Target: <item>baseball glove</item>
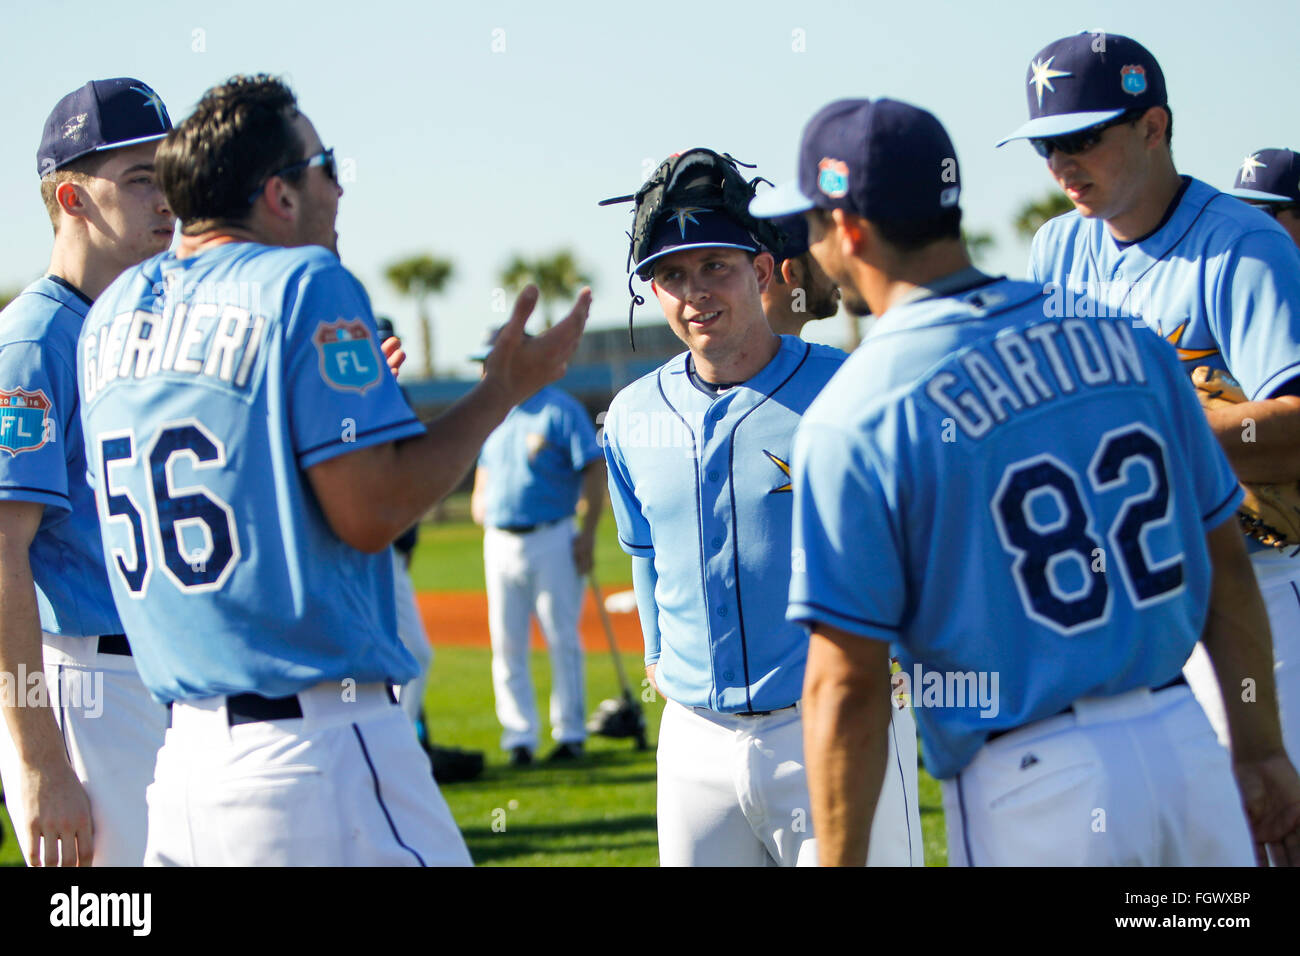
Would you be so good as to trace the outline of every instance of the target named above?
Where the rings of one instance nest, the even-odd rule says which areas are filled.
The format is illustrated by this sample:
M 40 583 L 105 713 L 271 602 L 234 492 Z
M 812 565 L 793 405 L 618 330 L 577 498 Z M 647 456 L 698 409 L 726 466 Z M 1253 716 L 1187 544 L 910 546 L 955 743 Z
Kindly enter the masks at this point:
M 1295 548 L 1293 555 L 1300 553 L 1300 481 L 1281 484 L 1241 483 L 1246 495 L 1238 508 L 1238 517 L 1245 533 L 1266 545 L 1280 549 Z M 1236 381 L 1227 373 L 1204 366 L 1193 369 L 1191 378 L 1203 407 L 1208 410 L 1226 407 L 1248 401 L 1247 397 Z
M 650 254 L 650 245 L 660 221 L 676 207 L 689 206 L 722 211 L 749 231 L 761 246 L 769 250 L 780 250 L 786 237 L 770 220 L 754 218 L 747 209 L 758 182 L 768 182 L 760 177 L 748 181 L 740 171 L 739 166 L 754 167 L 739 162 L 729 155 L 704 148 L 694 148 L 666 158 L 635 194 L 602 200 L 601 206 L 632 201 L 635 205 L 633 230 L 627 234 L 630 241 L 627 267 L 629 271 Z M 633 300 L 629 311 L 629 333 L 634 308 L 645 300 L 633 290 L 631 274 L 628 287 Z

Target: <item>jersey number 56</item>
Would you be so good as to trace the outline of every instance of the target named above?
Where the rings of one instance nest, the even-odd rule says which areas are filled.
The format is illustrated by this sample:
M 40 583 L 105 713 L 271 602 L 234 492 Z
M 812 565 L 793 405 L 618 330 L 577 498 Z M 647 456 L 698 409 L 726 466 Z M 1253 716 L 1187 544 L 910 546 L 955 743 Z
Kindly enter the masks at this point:
M 131 548 L 110 547 L 111 561 L 133 598 L 145 596 L 156 556 L 161 554 L 163 571 L 183 593 L 219 590 L 241 556 L 234 513 L 227 503 L 203 487 L 177 487 L 174 476 L 177 459 L 188 458 L 195 472 L 226 465 L 225 445 L 194 418 L 162 425 L 150 440 L 140 446 L 139 460 L 133 431 L 105 434 L 100 440 L 100 509 L 106 544 L 110 541 L 110 525 L 124 525 L 129 532 Z M 133 468 L 141 458 L 147 467 L 148 523 L 130 489 L 114 487 L 113 477 L 118 468 Z M 189 530 L 197 531 L 204 544 L 182 554 L 182 542 Z

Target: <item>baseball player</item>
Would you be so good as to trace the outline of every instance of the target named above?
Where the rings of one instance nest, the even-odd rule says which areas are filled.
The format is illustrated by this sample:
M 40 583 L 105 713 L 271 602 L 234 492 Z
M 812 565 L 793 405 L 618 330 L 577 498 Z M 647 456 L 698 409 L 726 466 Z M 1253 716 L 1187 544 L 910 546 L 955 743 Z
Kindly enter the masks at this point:
M 1269 215 L 1300 245 L 1300 156 L 1293 150 L 1272 148 L 1255 151 L 1245 158 L 1237 172 L 1233 188 L 1228 194 L 1241 199 Z
M 517 406 L 488 437 L 479 455 L 472 496 L 473 519 L 484 527 L 484 563 L 496 714 L 503 729 L 501 744 L 515 766 L 531 765 L 539 737 L 539 721 L 529 666 L 529 641 L 532 616 L 536 615 L 548 645 L 552 667 L 551 726 L 556 746 L 546 758 L 549 763 L 582 758 L 586 736 L 583 650 L 579 630 L 584 577 L 593 567 L 595 534 L 603 506 L 606 475 L 603 456 L 586 410 L 572 396 L 550 385 Z M 582 515 L 580 531 L 572 523 L 576 507 Z M 478 362 L 486 358 L 486 348 L 472 356 Z
M 762 295 L 763 309 L 772 330 L 778 334 L 798 336 L 809 321 L 828 318 L 838 313 L 840 293 L 834 282 L 827 277 L 808 250 L 808 231 L 803 216 L 782 217 L 774 221 L 785 237 L 778 250 L 771 250 L 774 257 L 773 278 Z
M 17 695 L 0 695 L 0 775 L 21 849 L 31 865 L 141 865 L 146 836 L 145 794 L 165 728 L 165 710 L 149 696 L 137 672 L 109 588 L 93 494 L 87 483 L 75 375 L 75 342 L 88 308 L 120 271 L 168 248 L 175 222 L 154 174 L 154 151 L 171 126 L 163 101 L 149 86 L 134 78 L 94 80 L 60 99 L 47 119 L 38 156 L 41 191 L 56 234 L 49 268 L 0 314 L 0 607 L 0 672 L 16 682 Z
M 469 856 L 391 688 L 416 676 L 415 662 L 396 634 L 390 543 L 460 479 L 485 438 L 514 403 L 559 375 L 581 332 L 590 298 L 585 289 L 571 314 L 544 337 L 522 343 L 522 327 L 537 299 L 535 287 L 522 293 L 478 387 L 427 429 L 415 418 L 383 363 L 370 306 L 360 284 L 338 263 L 334 223 L 340 195 L 332 156 L 286 86 L 269 76 L 237 77 L 210 90 L 158 150 L 158 177 L 183 227 L 179 248 L 125 272 L 91 309 L 79 341 L 77 366 L 88 467 L 94 479 L 114 599 L 132 640 L 141 676 L 155 697 L 170 704 L 170 724 L 150 788 L 147 863 L 167 865 L 468 865 Z
M 817 855 L 803 764 L 801 694 L 807 640 L 798 627 L 783 620 L 789 578 L 791 520 L 790 445 L 801 414 L 846 357 L 838 350 L 773 333 L 764 316 L 760 297 L 774 275 L 769 232 L 744 209 L 753 191 L 732 164 L 709 150 L 690 150 L 665 162 L 638 195 L 633 261 L 635 275 L 649 280 L 668 322 L 688 350 L 621 391 L 611 404 L 604 433 L 611 499 L 622 547 L 632 556 L 634 585 L 645 639 L 647 677 L 666 699 L 658 745 L 657 822 L 661 865 L 815 865 Z M 915 729 L 907 710 L 895 710 L 888 730 L 890 774 L 874 825 L 873 865 L 922 865 L 922 850 L 916 787 Z M 879 669 L 878 682 L 888 690 L 888 663 Z
M 932 114 L 895 100 L 831 102 L 804 127 L 796 182 L 761 197 L 755 213 L 808 212 L 813 253 L 856 311 L 879 316 L 864 342 L 806 412 L 794 440 L 795 565 L 788 617 L 812 628 L 805 689 L 808 774 L 822 863 L 859 865 L 875 841 L 865 825 L 880 789 L 889 698 L 876 677 L 896 643 L 910 684 L 928 768 L 943 780 L 950 861 L 956 865 L 1250 864 L 1251 840 L 1228 758 L 1179 672 L 1201 631 L 1225 685 L 1249 675 L 1258 680 L 1258 703 L 1229 700 L 1237 772 L 1258 840 L 1275 844 L 1300 863 L 1300 781 L 1283 750 L 1269 670 L 1268 625 L 1233 515 L 1241 493 L 1172 348 L 1121 319 L 1054 316 L 1040 285 L 990 277 L 973 268 L 960 236 L 960 177 L 952 142 Z
M 1033 239 L 1029 277 L 1055 294 L 1057 310 L 1078 312 L 1075 302 L 1085 290 L 1111 314 L 1141 321 L 1176 346 L 1188 372 L 1202 365 L 1232 374 L 1250 401 L 1209 413 L 1209 421 L 1241 482 L 1294 483 L 1300 476 L 1300 252 L 1275 220 L 1176 170 L 1171 156 L 1172 122 L 1162 70 L 1152 54 L 1133 39 L 1113 34 L 1084 33 L 1052 42 L 1034 57 L 1028 69 L 1029 121 L 1004 140 L 1028 138 L 1076 209 L 1044 225 Z M 1269 610 L 1284 733 L 1294 758 L 1300 748 L 1300 561 L 1251 541 L 1252 561 Z M 1196 650 L 1187 674 L 1223 741 L 1228 736 L 1221 703 L 1203 647 Z M 1241 686 L 1222 688 L 1225 695 L 1242 694 Z

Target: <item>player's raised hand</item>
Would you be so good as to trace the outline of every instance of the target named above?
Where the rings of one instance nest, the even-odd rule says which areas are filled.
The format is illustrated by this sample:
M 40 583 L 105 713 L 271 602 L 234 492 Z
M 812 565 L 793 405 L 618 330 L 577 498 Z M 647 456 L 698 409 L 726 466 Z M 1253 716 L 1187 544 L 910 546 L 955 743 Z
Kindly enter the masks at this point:
M 1274 864 L 1281 866 L 1300 866 L 1300 776 L 1285 754 L 1281 753 L 1261 759 L 1236 762 L 1234 767 L 1251 831 L 1255 841 L 1257 864 L 1267 867 L 1269 858 L 1265 850 L 1271 851 Z
M 525 337 L 524 328 L 540 296 L 537 287 L 530 284 L 517 297 L 511 318 L 498 335 L 492 350 L 485 360 L 484 381 L 503 389 L 509 395 L 512 405 L 522 401 L 546 385 L 562 377 L 584 329 L 591 303 L 591 289 L 586 287 L 580 291 L 572 309 L 563 320 L 541 335 Z
M 390 336 L 383 341 L 381 348 L 391 373 L 394 378 L 398 377 L 399 370 L 406 358 L 406 354 L 402 347 L 401 339 L 396 336 Z
M 84 788 L 66 761 L 56 760 L 44 766 L 25 765 L 19 782 L 27 815 L 27 821 L 13 821 L 15 827 L 27 826 L 30 866 L 90 866 L 93 859 L 93 826 L 90 802 Z

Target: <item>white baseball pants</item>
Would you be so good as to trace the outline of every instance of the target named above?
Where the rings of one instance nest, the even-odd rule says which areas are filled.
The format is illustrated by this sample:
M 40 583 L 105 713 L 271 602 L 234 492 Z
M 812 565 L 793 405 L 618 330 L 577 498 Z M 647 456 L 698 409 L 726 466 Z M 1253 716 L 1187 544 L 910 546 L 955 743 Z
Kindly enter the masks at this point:
M 539 718 L 529 666 L 530 618 L 535 614 L 548 644 L 552 669 L 550 716 L 553 739 L 558 742 L 582 742 L 586 739 L 583 655 L 578 628 L 584 587 L 572 559 L 573 524 L 565 520 L 522 535 L 486 527 L 484 537 L 484 561 L 496 713 L 503 730 L 500 746 L 507 750 L 520 746 L 536 749 L 539 738 Z
M 395 549 L 390 549 L 392 554 L 398 637 L 415 658 L 420 670 L 419 675 L 398 689 L 398 700 L 403 710 L 414 724 L 419 718 L 433 658 L 433 650 L 420 614 L 411 579 L 403 558 Z
M 1079 700 L 1069 713 L 1032 723 L 987 743 L 959 776 L 943 782 L 950 866 L 1254 866 L 1253 844 L 1227 753 L 1220 745 L 1200 706 L 1187 687 L 1178 686 L 1154 693 L 1146 688 L 1111 697 Z
M 180 866 L 435 866 L 472 865 L 468 851 L 401 708 L 391 702 L 383 684 L 357 685 L 349 690 L 333 684 L 319 684 L 297 695 L 303 717 L 229 725 L 225 697 L 175 703 L 152 785 L 148 788 L 149 834 L 146 864 Z
M 1300 557 L 1289 557 L 1289 552 L 1272 550 L 1252 554 L 1251 560 L 1267 610 L 1274 649 L 1274 673 L 1284 742 L 1292 762 L 1300 766 Z M 1227 721 L 1219 686 L 1207 653 L 1199 642 L 1184 668 L 1184 674 L 1208 718 L 1219 740 L 1226 748 L 1229 744 Z M 1242 693 L 1242 688 L 1232 688 L 1231 693 Z
M 757 717 L 730 715 L 685 706 L 666 700 L 659 732 L 657 811 L 660 864 L 664 866 L 815 866 L 817 859 L 803 753 L 802 718 L 796 707 Z M 915 727 L 910 711 L 894 709 L 892 719 L 886 773 L 871 832 L 868 866 L 923 866 L 923 848 L 917 791 L 917 753 Z
M 166 729 L 167 709 L 149 695 L 130 656 L 98 653 L 98 637 L 69 637 L 43 634 L 43 662 L 50 703 L 62 732 L 69 760 L 91 803 L 94 848 L 93 863 L 97 866 L 141 866 L 145 855 L 147 820 L 145 793 L 153 777 L 155 759 Z M 6 722 L 0 719 L 0 775 L 5 785 L 5 799 L 25 859 L 31 859 L 26 829 L 27 811 L 17 784 L 18 758 Z

